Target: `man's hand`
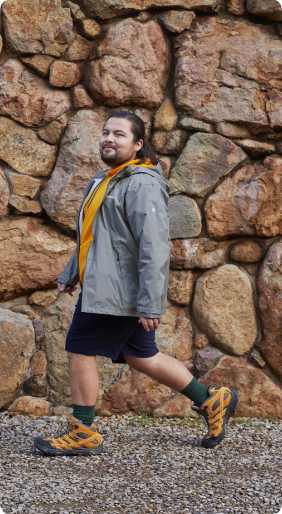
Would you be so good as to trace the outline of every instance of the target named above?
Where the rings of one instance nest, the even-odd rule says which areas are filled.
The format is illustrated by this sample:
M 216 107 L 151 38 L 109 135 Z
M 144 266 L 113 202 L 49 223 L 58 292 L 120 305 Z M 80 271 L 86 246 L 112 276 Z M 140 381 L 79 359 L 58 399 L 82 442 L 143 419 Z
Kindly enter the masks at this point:
M 149 318 L 141 316 L 139 318 L 139 323 L 142 323 L 143 326 L 146 331 L 157 329 L 158 327 L 161 323 L 161 318 Z
M 78 288 L 76 287 L 68 286 L 59 282 L 58 283 L 58 288 L 60 293 L 66 293 L 70 295 L 72 298 L 73 294 L 72 293 Z

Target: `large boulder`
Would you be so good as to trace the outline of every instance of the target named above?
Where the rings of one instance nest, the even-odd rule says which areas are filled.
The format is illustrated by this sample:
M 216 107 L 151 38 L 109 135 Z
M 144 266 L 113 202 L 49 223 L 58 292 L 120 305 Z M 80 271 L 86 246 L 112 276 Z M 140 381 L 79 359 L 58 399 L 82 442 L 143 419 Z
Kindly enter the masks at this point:
M 27 126 L 34 127 L 45 125 L 60 116 L 71 108 L 71 100 L 70 93 L 64 91 L 51 89 L 42 78 L 40 78 L 30 71 L 19 61 L 15 59 L 9 59 L 0 69 L 0 78 L 1 82 L 0 95 L 0 114 L 11 116 L 11 117 Z
M 239 402 L 234 416 L 263 418 L 267 418 L 271 417 L 282 418 L 282 389 L 276 384 L 261 370 L 247 363 L 242 359 L 228 356 L 224 356 L 219 362 L 201 381 L 207 386 L 222 386 L 234 388 L 239 392 Z
M 168 301 L 167 303 L 166 314 L 162 316 L 162 321 L 161 325 L 156 332 L 156 344 L 161 351 L 181 361 L 188 367 L 190 366 L 190 361 L 192 357 L 193 337 L 193 329 L 192 324 L 187 307 L 182 307 L 175 305 Z
M 213 239 L 222 239 L 237 235 L 255 235 L 265 237 L 275 236 L 282 233 L 282 190 L 281 186 L 282 174 L 282 156 L 268 156 L 264 161 L 244 166 L 236 172 L 233 177 L 228 177 L 218 186 L 213 195 L 209 197 L 205 205 L 205 210 L 208 233 Z
M 207 272 L 199 278 L 197 282 L 193 304 L 193 311 L 198 325 L 207 335 L 211 343 L 226 352 L 236 355 L 245 355 L 250 351 L 256 339 L 257 335 L 256 313 L 252 285 L 246 273 L 233 265 L 223 265 L 216 269 Z
M 0 308 L 0 330 L 1 334 L 0 341 L 1 360 L 0 365 L 0 407 L 7 407 L 16 397 L 23 381 L 26 377 L 29 367 L 31 357 L 35 350 L 35 337 L 32 322 L 24 315 Z
M 51 146 L 40 140 L 34 132 L 30 129 L 25 128 L 6 117 L 0 116 L 0 158 L 9 164 L 15 170 L 22 174 L 38 177 L 43 177 L 49 174 L 55 162 L 56 156 L 56 147 Z
M 247 9 L 251 14 L 265 18 L 266 18 L 272 21 L 282 21 L 282 7 L 280 1 L 276 0 L 247 0 Z
M 171 193 L 177 193 L 181 192 L 202 197 L 217 183 L 220 178 L 226 175 L 233 169 L 244 161 L 247 157 L 244 151 L 229 140 L 219 135 L 211 134 L 197 133 L 191 136 L 171 171 L 170 177 Z
M 197 239 L 176 239 L 171 241 L 171 251 L 170 264 L 173 269 L 187 269 L 200 268 L 207 269 L 215 267 L 226 262 L 228 258 L 228 254 L 230 243 L 224 242 L 219 243 L 206 238 L 199 238 Z
M 66 228 L 75 230 L 77 214 L 86 187 L 88 183 L 99 169 L 106 168 L 100 157 L 98 142 L 102 132 L 103 127 L 110 113 L 106 109 L 101 107 L 92 111 L 84 110 L 80 111 L 70 120 L 61 142 L 60 149 L 55 168 L 50 179 L 43 188 L 41 195 L 41 202 L 47 213 L 55 222 Z
M 44 221 L 36 218 L 21 217 L 2 219 L 0 226 L 0 250 L 1 258 L 0 281 L 0 297 L 5 300 L 31 291 L 56 285 L 57 278 L 63 270 L 74 251 L 76 247 L 76 243 L 68 237 L 61 234 L 57 229 L 45 225 Z
M 8 45 L 15 53 L 30 54 L 46 53 L 55 57 L 60 57 L 67 48 L 74 37 L 72 16 L 69 9 L 61 7 L 61 0 L 30 0 L 6 0 L 2 7 L 5 38 Z
M 274 26 L 254 24 L 247 20 L 221 17 L 203 17 L 198 19 L 197 27 L 184 32 L 176 37 L 175 56 L 176 60 L 175 81 L 176 106 L 187 111 L 191 115 L 196 118 L 215 123 L 226 121 L 236 123 L 246 124 L 251 130 L 265 130 L 268 125 L 265 102 L 266 102 L 266 93 L 260 89 L 260 83 L 269 83 L 270 87 L 279 82 L 281 73 L 279 63 L 282 58 L 282 41 Z
M 86 67 L 85 76 L 85 83 L 94 100 L 112 106 L 135 104 L 153 109 L 162 103 L 164 96 L 164 90 L 168 79 L 169 63 L 169 52 L 167 44 L 159 24 L 152 20 L 143 24 L 132 18 L 128 18 L 113 25 L 109 28 L 104 38 L 95 50 L 95 56 Z
M 282 310 L 282 243 L 280 240 L 269 249 L 259 273 L 258 284 L 259 306 L 260 317 L 263 331 L 263 339 L 260 345 L 263 356 L 276 375 L 282 380 L 282 318 L 281 314 Z

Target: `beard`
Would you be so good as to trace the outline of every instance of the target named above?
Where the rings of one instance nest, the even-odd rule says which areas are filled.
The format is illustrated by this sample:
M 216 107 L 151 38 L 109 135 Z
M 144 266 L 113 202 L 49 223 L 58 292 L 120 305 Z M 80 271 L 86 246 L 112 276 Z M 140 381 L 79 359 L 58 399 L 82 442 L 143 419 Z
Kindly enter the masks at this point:
M 114 152 L 111 152 L 109 155 L 106 149 L 102 149 L 101 153 L 100 151 L 102 161 L 107 165 L 113 166 L 119 164 L 121 160 L 119 154 L 118 150 L 117 150 L 113 148 Z

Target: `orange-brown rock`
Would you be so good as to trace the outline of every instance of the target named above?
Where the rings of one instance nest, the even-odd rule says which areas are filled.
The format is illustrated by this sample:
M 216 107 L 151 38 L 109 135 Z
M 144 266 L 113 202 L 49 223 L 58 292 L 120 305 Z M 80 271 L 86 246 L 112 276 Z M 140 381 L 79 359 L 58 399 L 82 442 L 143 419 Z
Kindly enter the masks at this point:
M 257 350 L 253 350 L 249 358 L 252 362 L 256 364 L 261 368 L 265 368 L 266 364 L 264 360 L 261 356 L 259 352 Z
M 156 113 L 154 120 L 154 128 L 155 130 L 164 131 L 168 131 L 172 130 L 175 126 L 177 121 L 177 114 L 175 109 L 171 102 L 167 99 L 161 106 Z
M 280 80 L 280 70 L 277 64 L 275 55 L 281 53 L 282 47 L 282 42 L 274 27 L 270 25 L 264 26 L 245 20 L 239 20 L 232 17 L 224 19 L 224 17 L 204 17 L 198 20 L 197 27 L 191 31 L 186 31 L 176 37 L 175 55 L 176 59 L 175 82 L 176 107 L 187 110 L 190 116 L 213 123 L 226 122 L 243 124 L 252 131 L 264 129 L 268 127 L 268 119 L 265 111 L 266 95 L 260 88 L 259 84 L 274 80 Z
M 202 197 L 217 183 L 220 178 L 228 174 L 233 169 L 241 163 L 245 161 L 247 157 L 245 152 L 228 139 L 218 135 L 212 134 L 196 133 L 190 137 L 185 147 L 171 171 L 170 177 L 171 193 L 181 192 Z
M 76 224 L 77 212 L 83 197 L 83 194 L 88 183 L 98 170 L 104 168 L 105 164 L 101 161 L 98 144 L 99 139 L 109 114 L 107 110 L 103 108 L 98 108 L 93 111 L 84 110 L 80 111 L 70 120 L 61 142 L 60 149 L 55 168 L 49 181 L 43 186 L 43 190 L 41 194 L 41 202 L 48 215 L 57 223 L 66 228 L 76 229 Z
M 64 114 L 41 129 L 38 133 L 39 137 L 45 141 L 46 141 L 51 144 L 57 144 L 59 141 L 63 133 L 67 123 L 68 119 L 66 115 Z
M 41 126 L 52 121 L 70 109 L 71 105 L 70 92 L 54 90 L 49 87 L 44 80 L 38 77 L 24 66 L 21 62 L 15 59 L 9 59 L 0 69 L 0 75 L 2 83 L 0 94 L 0 114 L 7 115 L 24 124 L 31 127 Z
M 83 85 L 79 84 L 72 89 L 72 94 L 73 104 L 76 109 L 80 109 L 84 107 L 92 107 L 94 104 L 93 100 L 90 97 L 85 89 Z
M 151 20 L 143 24 L 130 17 L 111 26 L 108 30 L 104 38 L 95 49 L 95 56 L 87 66 L 85 73 L 85 83 L 93 99 L 110 106 L 116 106 L 132 104 L 150 108 L 158 107 L 162 103 L 164 96 L 164 91 L 168 77 L 169 53 L 167 44 L 159 24 L 155 21 Z
M 201 268 L 206 269 L 215 267 L 226 262 L 228 257 L 229 243 L 219 243 L 206 238 L 199 238 L 197 239 L 176 239 L 171 241 L 171 267 L 174 269 L 184 269 Z
M 254 302 L 253 288 L 247 274 L 234 265 L 228 264 L 207 272 L 199 278 L 197 282 L 193 304 L 193 312 L 199 328 L 205 332 L 210 342 L 223 351 L 236 355 L 245 355 L 252 347 L 256 339 L 257 333 L 256 314 Z
M 70 9 L 72 17 L 76 20 L 79 21 L 83 20 L 85 17 L 84 13 L 82 11 L 78 5 L 70 1 L 66 1 L 68 2 L 65 2 L 65 7 L 67 7 Z
M 101 27 L 95 20 L 91 19 L 83 19 L 80 25 L 82 32 L 85 37 L 90 39 L 94 39 L 99 36 L 101 31 Z
M 28 299 L 29 304 L 34 305 L 40 306 L 44 306 L 46 307 L 50 305 L 56 301 L 58 295 L 58 291 L 56 290 L 49 290 L 45 291 L 37 291 L 32 294 Z
M 1 379 L 0 384 L 0 404 L 1 408 L 9 405 L 16 397 L 19 391 L 22 382 L 26 377 L 29 366 L 30 359 L 35 350 L 35 339 L 33 326 L 30 320 L 25 316 L 21 314 L 11 312 L 10 310 L 0 308 L 0 327 L 1 331 L 0 348 L 1 353 L 0 372 Z
M 216 131 L 219 134 L 228 138 L 250 138 L 251 134 L 248 128 L 239 124 L 226 122 L 220 122 L 215 125 Z M 237 145 L 240 142 L 236 142 Z
M 282 315 L 281 317 L 282 301 L 281 269 L 282 261 L 282 242 L 280 241 L 271 246 L 267 253 L 259 274 L 258 282 L 259 310 L 263 333 L 263 339 L 260 345 L 261 351 L 264 358 L 268 364 L 279 378 L 282 379 Z
M 44 398 L 37 398 L 30 396 L 23 396 L 15 400 L 13 404 L 9 408 L 9 412 L 12 412 L 20 414 L 27 415 L 39 416 L 41 417 L 50 415 L 50 403 Z
M 163 154 L 172 155 L 178 155 L 182 149 L 187 139 L 187 133 L 183 130 L 176 129 L 169 132 L 165 131 L 158 131 L 154 132 L 151 142 L 152 146 L 155 151 Z
M 49 69 L 52 62 L 54 60 L 53 57 L 46 55 L 37 54 L 29 57 L 21 57 L 22 62 L 29 65 L 30 67 L 34 69 L 43 76 L 45 77 L 49 75 Z
M 50 85 L 57 87 L 70 87 L 74 86 L 79 83 L 80 79 L 80 70 L 78 65 L 74 63 L 70 62 L 62 61 L 56 61 L 51 64 L 50 70 Z
M 189 29 L 195 17 L 196 16 L 194 12 L 174 10 L 170 10 L 161 14 L 159 18 L 164 27 L 169 31 L 173 33 L 180 33 L 185 30 Z
M 264 155 L 264 156 L 269 155 L 275 153 L 276 150 L 275 145 L 263 142 L 255 141 L 247 139 L 243 139 L 245 140 L 240 140 L 236 141 L 236 145 L 237 144 L 247 152 L 251 157 L 255 158 Z
M 199 349 L 201 350 L 207 346 L 209 342 L 206 335 L 202 333 L 196 333 L 194 339 L 194 346 Z
M 46 0 L 43 2 L 40 0 L 7 0 L 2 8 L 3 16 L 3 22 L 6 41 L 10 48 L 17 53 L 28 54 L 34 54 L 43 53 L 58 57 L 65 51 L 72 39 L 73 35 L 73 24 L 71 15 L 69 9 L 61 7 L 61 1 Z
M 227 177 L 223 183 L 217 187 L 214 194 L 209 197 L 205 205 L 205 211 L 209 236 L 215 239 L 223 239 L 231 236 L 240 235 L 255 235 L 265 237 L 271 237 L 282 233 L 282 196 L 280 184 L 282 176 L 282 157 L 273 155 L 268 157 L 262 162 L 251 164 L 243 167 L 237 171 L 233 177 Z
M 2 167 L 0 167 L 0 218 L 1 218 L 7 214 L 9 209 L 8 210 L 8 206 L 10 194 L 9 184 L 8 183 Z
M 189 366 L 192 355 L 193 339 L 193 331 L 191 319 L 190 319 L 187 307 L 182 307 L 175 305 L 168 301 L 166 314 L 162 316 L 162 321 L 161 325 L 156 332 L 156 342 L 159 349 L 165 353 L 174 357 L 183 362 L 188 368 Z
M 272 21 L 282 21 L 282 7 L 280 1 L 276 0 L 247 0 L 247 9 L 251 14 L 265 18 L 266 18 Z
M 244 14 L 245 11 L 244 0 L 229 0 L 227 4 L 228 9 L 231 14 L 240 15 Z
M 31 177 L 25 175 L 21 175 L 14 173 L 9 173 L 9 180 L 12 186 L 13 194 L 20 196 L 26 196 L 32 199 L 36 197 L 39 191 L 41 186 L 41 182 Z
M 169 400 L 165 403 L 153 411 L 153 415 L 157 417 L 177 417 L 182 418 L 191 417 L 195 417 L 195 413 L 191 409 L 193 402 L 186 397 L 180 394 L 178 394 L 173 398 Z
M 232 248 L 230 255 L 232 259 L 238 262 L 244 262 L 251 263 L 259 261 L 262 257 L 263 253 L 261 246 L 257 243 L 253 241 L 247 241 L 238 244 Z
M 193 288 L 193 272 L 184 270 L 170 270 L 169 278 L 168 295 L 168 299 L 173 302 L 179 305 L 188 305 L 191 300 Z
M 22 197 L 21 196 L 11 195 L 9 201 L 9 205 L 13 208 L 15 209 L 17 214 L 38 214 L 42 213 L 42 208 L 41 204 L 37 201 Z
M 282 92 L 277 89 L 270 89 L 267 94 L 266 110 L 269 118 L 269 123 L 271 128 L 281 130 L 282 126 Z M 278 87 L 280 87 L 281 81 L 278 80 Z
M 42 177 L 49 174 L 55 162 L 56 154 L 56 148 L 51 146 L 40 140 L 32 130 L 25 128 L 6 117 L 0 116 L 0 158 L 9 164 L 12 168 L 20 173 L 37 177 Z
M 43 376 L 46 374 L 47 365 L 47 361 L 46 354 L 42 351 L 37 351 L 33 356 L 31 362 L 30 374 L 32 375 L 36 375 Z
M 75 39 L 70 46 L 67 51 L 64 55 L 64 58 L 70 61 L 83 61 L 87 59 L 91 49 L 92 45 L 92 43 L 79 35 L 77 35 Z
M 0 282 L 0 294 L 3 299 L 8 299 L 20 294 L 24 294 L 33 290 L 56 285 L 56 280 L 64 268 L 71 256 L 76 246 L 74 241 L 54 228 L 44 225 L 44 221 L 36 218 L 25 217 L 21 218 L 17 217 L 4 220 L 0 223 L 1 259 Z
M 169 180 L 169 176 L 171 167 L 171 163 L 172 159 L 171 157 L 162 155 L 156 154 L 157 159 L 158 159 L 164 173 L 165 178 L 168 180 Z
M 207 386 L 222 386 L 234 388 L 239 392 L 239 402 L 234 416 L 263 418 L 267 418 L 271 417 L 282 418 L 282 389 L 277 385 L 261 370 L 252 366 L 243 360 L 234 357 L 224 356 L 215 368 L 210 371 L 201 381 Z
M 200 234 L 202 226 L 201 221 L 201 213 L 199 207 L 193 199 L 186 196 L 179 195 L 169 198 L 169 230 L 171 239 L 186 238 L 191 238 L 196 237 Z

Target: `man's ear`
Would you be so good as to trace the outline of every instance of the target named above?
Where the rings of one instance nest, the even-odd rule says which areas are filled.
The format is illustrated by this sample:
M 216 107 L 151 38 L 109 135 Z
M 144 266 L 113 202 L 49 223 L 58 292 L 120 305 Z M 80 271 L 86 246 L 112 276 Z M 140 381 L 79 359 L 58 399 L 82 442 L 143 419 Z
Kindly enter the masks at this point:
M 137 152 L 142 148 L 143 144 L 143 140 L 140 139 L 135 145 L 135 151 Z

